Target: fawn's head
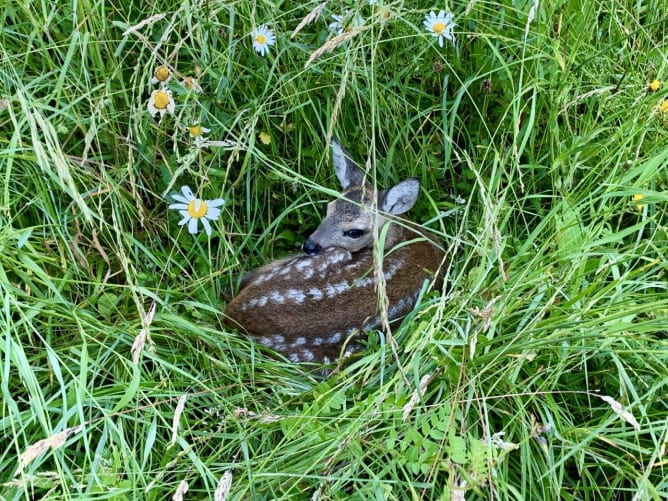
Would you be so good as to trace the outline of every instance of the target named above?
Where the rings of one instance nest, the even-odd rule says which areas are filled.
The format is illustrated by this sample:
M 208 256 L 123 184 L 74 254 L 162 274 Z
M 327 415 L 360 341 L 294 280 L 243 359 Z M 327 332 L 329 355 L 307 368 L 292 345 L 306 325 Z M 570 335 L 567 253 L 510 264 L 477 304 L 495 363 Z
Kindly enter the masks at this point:
M 418 197 L 420 186 L 418 178 L 409 178 L 386 190 L 378 191 L 366 181 L 364 171 L 350 158 L 350 154 L 333 138 L 331 145 L 334 168 L 343 191 L 341 197 L 328 204 L 326 215 L 320 225 L 301 247 L 307 255 L 315 255 L 330 247 L 342 247 L 353 253 L 372 246 L 374 241 L 374 237 L 388 220 L 388 214 L 396 216 L 405 213 L 413 207 Z M 378 229 L 374 233 L 374 226 Z

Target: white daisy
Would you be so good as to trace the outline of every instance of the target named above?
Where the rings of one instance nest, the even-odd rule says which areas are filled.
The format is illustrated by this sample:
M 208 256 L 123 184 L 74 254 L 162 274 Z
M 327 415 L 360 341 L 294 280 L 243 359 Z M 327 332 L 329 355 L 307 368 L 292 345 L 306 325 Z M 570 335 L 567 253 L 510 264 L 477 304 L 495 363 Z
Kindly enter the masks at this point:
M 224 199 L 202 200 L 195 197 L 191 189 L 187 186 L 183 186 L 181 190 L 182 195 L 178 194 L 172 195 L 172 198 L 179 203 L 170 204 L 168 208 L 178 210 L 183 218 L 178 224 L 183 225 L 188 224 L 188 232 L 191 234 L 196 234 L 198 230 L 198 221 L 201 220 L 207 235 L 211 236 L 211 226 L 209 222 L 217 219 L 222 211 L 218 208 L 225 204 Z
M 337 35 L 339 35 L 343 33 L 343 24 L 344 16 L 335 14 L 333 14 L 332 17 L 335 20 L 327 26 L 330 31 L 334 31 Z
M 251 35 L 253 42 L 253 47 L 257 53 L 264 57 L 269 51 L 270 46 L 274 46 L 276 38 L 272 30 L 267 27 L 267 25 L 262 25 L 255 29 L 251 31 Z
M 166 86 L 170 79 L 171 79 L 172 73 L 168 66 L 159 66 L 155 69 L 154 73 L 154 77 L 151 79 L 151 83 L 155 84 L 159 84 L 162 86 Z
M 188 127 L 190 137 L 194 139 L 194 144 L 198 147 L 203 147 L 207 140 L 204 135 L 209 133 L 211 130 L 198 124 Z
M 454 17 L 452 13 L 441 10 L 437 15 L 432 11 L 427 15 L 426 15 L 423 23 L 426 29 L 438 38 L 439 47 L 443 47 L 443 38 L 454 42 L 454 36 L 453 29 L 455 25 L 453 21 Z
M 193 77 L 186 77 L 181 81 L 181 85 L 188 91 L 191 91 L 197 93 L 203 92 L 202 91 L 202 89 L 197 80 Z
M 340 15 L 334 14 L 330 17 L 335 20 L 327 26 L 330 31 L 334 31 L 337 36 L 350 31 L 354 28 L 362 26 L 364 24 L 364 20 L 358 15 L 356 15 L 351 18 L 351 14 L 352 13 L 348 12 L 344 15 Z
M 147 107 L 153 118 L 159 113 L 161 119 L 165 113 L 173 114 L 175 109 L 175 102 L 172 96 L 171 90 L 163 88 L 152 91 Z

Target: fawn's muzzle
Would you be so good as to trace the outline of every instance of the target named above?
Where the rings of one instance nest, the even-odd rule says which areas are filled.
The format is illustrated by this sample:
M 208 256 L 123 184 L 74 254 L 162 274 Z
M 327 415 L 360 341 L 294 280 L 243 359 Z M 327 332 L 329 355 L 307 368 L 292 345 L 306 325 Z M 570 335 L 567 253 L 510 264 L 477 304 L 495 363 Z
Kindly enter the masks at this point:
M 303 243 L 302 248 L 303 252 L 310 256 L 312 256 L 317 254 L 322 251 L 322 247 L 318 244 L 310 239 L 308 239 Z

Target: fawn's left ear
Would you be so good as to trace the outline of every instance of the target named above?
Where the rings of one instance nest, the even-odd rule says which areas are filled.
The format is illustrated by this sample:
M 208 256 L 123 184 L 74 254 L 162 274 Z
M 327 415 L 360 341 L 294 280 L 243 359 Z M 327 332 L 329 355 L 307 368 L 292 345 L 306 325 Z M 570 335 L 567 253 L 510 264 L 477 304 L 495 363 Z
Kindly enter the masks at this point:
M 352 159 L 350 153 L 344 148 L 340 144 L 335 138 L 332 138 L 331 144 L 332 158 L 336 174 L 341 186 L 344 190 L 351 186 L 361 186 L 365 180 L 365 173 Z
M 418 179 L 414 177 L 405 180 L 379 194 L 378 207 L 380 210 L 395 215 L 403 214 L 412 208 L 416 202 L 419 194 L 420 187 L 420 183 Z

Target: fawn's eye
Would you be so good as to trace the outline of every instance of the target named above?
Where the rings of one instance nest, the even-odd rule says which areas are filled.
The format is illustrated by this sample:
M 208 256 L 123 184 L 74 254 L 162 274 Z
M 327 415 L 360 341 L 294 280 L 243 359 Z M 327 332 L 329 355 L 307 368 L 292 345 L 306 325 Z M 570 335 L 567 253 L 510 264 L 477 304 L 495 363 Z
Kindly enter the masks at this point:
M 357 239 L 364 235 L 365 231 L 360 229 L 351 229 L 343 232 L 343 235 L 350 238 Z

